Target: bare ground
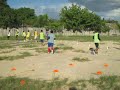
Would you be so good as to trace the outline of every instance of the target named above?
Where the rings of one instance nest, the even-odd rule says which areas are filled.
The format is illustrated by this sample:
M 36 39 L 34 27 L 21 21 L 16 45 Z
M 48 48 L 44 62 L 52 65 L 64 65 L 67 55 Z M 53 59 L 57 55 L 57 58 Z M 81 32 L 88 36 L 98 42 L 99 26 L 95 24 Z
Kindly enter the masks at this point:
M 95 47 L 93 43 L 91 42 L 85 42 L 67 41 L 56 41 L 55 47 L 58 47 L 59 45 L 59 49 L 57 50 L 59 53 L 50 54 L 46 53 L 38 53 L 32 48 L 24 48 L 16 47 L 16 51 L 13 51 L 9 53 L 0 54 L 0 56 L 10 55 L 12 55 L 10 56 L 19 54 L 19 52 L 29 52 L 35 56 L 25 57 L 27 58 L 11 61 L 6 60 L 0 61 L 0 76 L 4 77 L 11 76 L 24 77 L 28 77 L 34 79 L 39 79 L 50 80 L 54 78 L 55 77 L 65 78 L 69 78 L 70 80 L 83 79 L 89 79 L 92 77 L 97 78 L 101 75 L 96 75 L 97 70 L 102 72 L 102 75 L 120 75 L 120 69 L 119 71 L 120 65 L 120 44 L 116 42 L 102 42 L 100 45 L 99 54 L 97 55 L 92 55 L 89 50 L 89 47 Z M 83 58 L 87 58 L 91 61 L 82 62 L 76 61 L 71 60 L 75 57 Z M 64 46 L 74 47 L 70 50 L 61 50 L 60 48 Z M 47 50 L 47 45 L 43 46 L 40 45 L 36 48 L 46 48 Z M 60 71 L 56 73 L 55 73 L 52 71 L 56 69 Z M 15 67 L 16 69 L 15 71 L 11 71 L 11 67 L 12 68 Z M 104 64 L 108 64 L 108 67 L 105 67 Z M 72 66 L 68 65 L 70 64 L 74 64 Z M 0 50 L 1 52 L 4 50 Z

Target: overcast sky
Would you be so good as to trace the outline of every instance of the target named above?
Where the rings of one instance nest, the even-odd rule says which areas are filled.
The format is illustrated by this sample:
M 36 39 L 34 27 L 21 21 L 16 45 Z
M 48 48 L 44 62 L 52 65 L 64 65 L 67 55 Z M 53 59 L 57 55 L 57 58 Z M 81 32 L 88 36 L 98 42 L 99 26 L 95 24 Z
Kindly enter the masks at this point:
M 101 16 L 101 17 L 114 19 L 116 20 L 120 20 L 120 0 L 8 0 L 8 4 L 13 8 L 27 7 L 35 9 L 36 14 L 38 15 L 42 14 L 46 14 L 47 13 L 50 17 L 54 18 L 58 18 L 59 16 L 59 11 L 60 11 L 62 7 L 67 6 L 71 6 L 72 3 L 75 3 L 83 7 L 87 7 L 90 10 Z

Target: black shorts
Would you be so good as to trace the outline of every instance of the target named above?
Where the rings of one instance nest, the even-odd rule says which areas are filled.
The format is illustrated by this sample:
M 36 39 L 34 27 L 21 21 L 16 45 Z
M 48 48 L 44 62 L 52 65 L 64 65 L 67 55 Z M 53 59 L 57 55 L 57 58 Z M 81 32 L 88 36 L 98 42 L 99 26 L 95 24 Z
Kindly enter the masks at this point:
M 8 40 L 10 37 L 11 36 L 7 36 Z
M 52 43 L 48 43 L 48 47 L 53 47 L 54 44 Z
M 40 42 L 43 43 L 44 41 L 44 39 L 40 39 Z
M 96 48 L 99 48 L 99 43 L 95 43 Z

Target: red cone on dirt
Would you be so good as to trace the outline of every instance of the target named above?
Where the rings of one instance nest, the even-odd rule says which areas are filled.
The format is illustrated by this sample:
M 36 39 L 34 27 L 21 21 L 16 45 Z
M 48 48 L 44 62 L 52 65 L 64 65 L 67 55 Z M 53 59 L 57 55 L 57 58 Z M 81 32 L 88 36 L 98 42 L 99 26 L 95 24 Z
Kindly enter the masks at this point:
M 60 71 L 56 69 L 57 70 L 54 70 L 52 71 L 56 73 Z
M 104 67 L 108 67 L 109 65 L 108 64 L 104 64 Z
M 22 85 L 26 84 L 25 83 L 25 80 L 21 80 L 20 83 Z
M 69 66 L 73 66 L 75 65 L 71 63 L 70 65 L 69 63 Z
M 10 71 L 16 71 L 16 68 L 14 67 L 10 69 L 12 70 Z
M 100 71 L 99 71 L 95 74 L 100 75 L 103 73 Z

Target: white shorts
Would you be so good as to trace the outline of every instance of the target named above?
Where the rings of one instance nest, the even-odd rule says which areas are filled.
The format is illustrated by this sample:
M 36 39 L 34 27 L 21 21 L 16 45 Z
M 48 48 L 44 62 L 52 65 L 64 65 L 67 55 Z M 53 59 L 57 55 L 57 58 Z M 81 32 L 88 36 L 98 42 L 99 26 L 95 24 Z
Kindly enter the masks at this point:
M 34 39 L 37 39 L 37 36 L 35 36 Z

